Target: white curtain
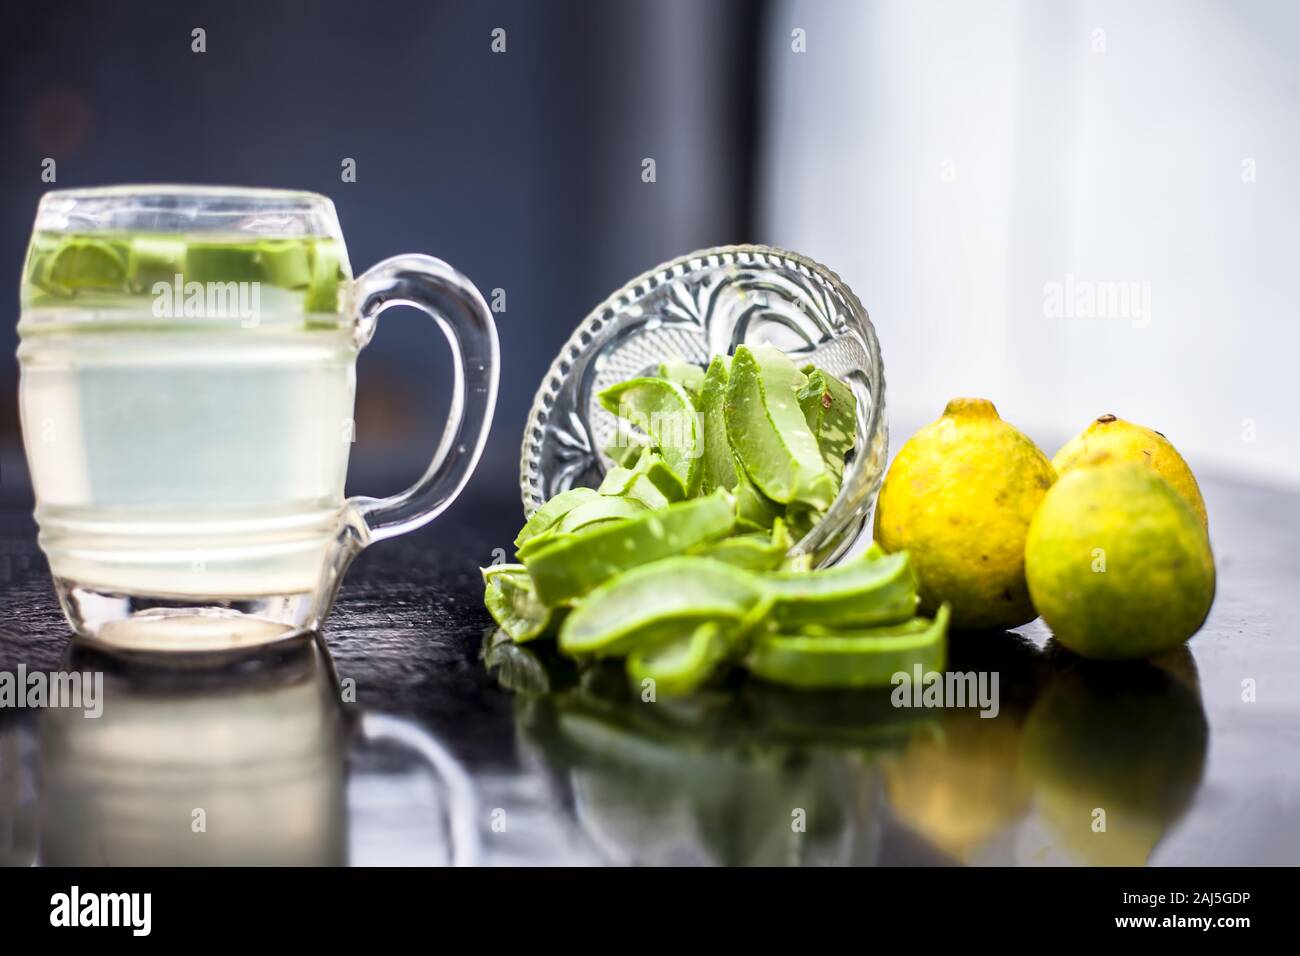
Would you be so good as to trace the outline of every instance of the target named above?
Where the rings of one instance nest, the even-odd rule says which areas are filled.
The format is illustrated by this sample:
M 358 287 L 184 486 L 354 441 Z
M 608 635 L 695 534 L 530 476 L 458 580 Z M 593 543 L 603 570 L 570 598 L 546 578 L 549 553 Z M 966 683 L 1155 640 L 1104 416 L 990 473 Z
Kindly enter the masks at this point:
M 868 307 L 881 337 L 896 445 L 958 394 L 989 396 L 1007 419 L 1030 433 L 1049 453 L 1095 416 L 1109 411 L 1165 432 L 1201 472 L 1239 475 L 1263 484 L 1300 484 L 1300 3 L 1185 0 L 1126 2 L 793 0 L 775 7 L 764 43 L 764 146 L 759 178 L 761 240 L 806 252 L 842 274 Z

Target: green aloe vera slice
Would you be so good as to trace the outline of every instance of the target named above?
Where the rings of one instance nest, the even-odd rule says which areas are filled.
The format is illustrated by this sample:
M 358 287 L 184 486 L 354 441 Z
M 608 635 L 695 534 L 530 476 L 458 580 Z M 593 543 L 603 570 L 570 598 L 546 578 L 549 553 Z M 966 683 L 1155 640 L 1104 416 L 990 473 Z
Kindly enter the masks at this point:
M 706 494 L 720 487 L 731 491 L 738 483 L 737 465 L 727 433 L 725 404 L 729 375 L 730 360 L 725 356 L 715 356 L 705 373 L 698 403 L 703 419 L 704 441 L 704 456 L 702 486 Z
M 781 567 L 793 542 L 783 521 L 778 518 L 770 534 L 742 534 L 698 546 L 689 553 L 716 560 L 751 571 L 774 571 Z
M 829 506 L 836 492 L 820 451 L 797 400 L 797 393 L 805 383 L 803 374 L 785 354 L 772 346 L 740 346 L 732 359 L 725 406 L 727 433 L 731 444 L 747 475 L 764 495 L 779 504 L 801 502 L 823 510 Z
M 183 239 L 178 237 L 141 235 L 132 237 L 129 246 L 127 274 L 127 282 L 132 291 L 140 294 L 151 292 L 155 284 L 161 282 L 171 286 L 176 280 L 176 275 L 184 275 L 187 245 Z
M 553 618 L 552 610 L 538 600 L 526 568 L 521 565 L 503 564 L 481 569 L 485 590 L 485 606 L 501 629 L 516 643 L 522 643 L 543 636 L 550 628 Z
M 666 496 L 645 472 L 620 466 L 616 466 L 608 472 L 597 490 L 603 495 L 620 496 L 638 502 L 648 509 L 655 510 L 665 507 L 673 500 Z M 680 481 L 670 472 L 664 472 L 671 477 L 669 488 L 676 494 L 681 492 Z
M 631 468 L 616 465 L 607 472 L 596 490 L 602 495 L 620 496 L 626 494 L 638 476 L 638 472 Z
M 539 597 L 547 604 L 554 604 L 587 591 L 628 569 L 679 554 L 702 542 L 725 536 L 731 531 L 734 521 L 731 503 L 723 493 L 676 503 L 658 511 L 649 511 L 638 517 L 613 525 L 600 525 L 569 535 L 560 535 L 544 546 L 521 556 L 531 575 Z
M 331 243 L 319 243 L 312 246 L 310 283 L 304 297 L 304 311 L 309 312 L 334 313 L 338 311 L 339 305 L 338 301 L 340 284 L 344 277 L 339 256 Z
M 662 456 L 657 453 L 648 451 L 642 453 L 635 469 L 642 476 L 669 502 L 685 500 L 688 496 L 686 487 L 677 472 L 665 462 Z
M 41 287 L 66 295 L 86 290 L 116 291 L 124 287 L 127 273 L 128 251 L 125 243 L 106 239 L 73 236 L 68 238 L 44 260 Z
M 597 395 L 601 406 L 647 434 L 657 448 L 664 462 L 680 480 L 687 498 L 698 492 L 702 475 L 703 436 L 700 421 L 689 393 L 679 384 L 663 379 L 646 377 L 633 379 L 611 386 Z
M 838 488 L 842 478 L 846 455 L 852 449 L 856 439 L 856 399 L 848 385 L 812 365 L 804 368 L 806 383 L 797 394 L 797 399 L 810 429 L 816 440 L 824 461 Z
M 783 508 L 766 497 L 755 485 L 737 462 L 736 467 L 737 483 L 734 488 L 737 518 L 738 522 L 758 530 L 767 531 L 773 528 L 776 520 L 782 516 Z
M 238 243 L 226 241 L 190 241 L 187 245 L 185 259 L 185 281 L 208 282 L 248 282 L 261 281 L 263 277 L 260 261 L 260 246 L 256 243 Z
M 658 377 L 680 384 L 693 398 L 699 395 L 705 378 L 705 370 L 694 363 L 679 359 L 674 359 L 662 362 L 658 367 Z
M 913 619 L 902 624 L 850 632 L 806 634 L 765 634 L 757 636 L 743 664 L 754 675 L 764 680 L 799 688 L 852 688 L 889 686 L 899 672 L 911 675 L 918 664 L 924 672 L 942 672 L 946 662 L 946 636 L 950 611 L 945 602 L 933 620 Z
M 762 580 L 774 600 L 772 618 L 782 627 L 818 624 L 833 626 L 856 625 L 868 626 L 892 624 L 904 621 L 913 616 L 916 608 L 917 583 L 907 552 L 899 552 L 877 560 L 856 559 L 827 570 L 778 572 L 765 575 Z
M 595 498 L 582 503 L 564 515 L 554 528 L 558 534 L 575 532 L 598 523 L 633 518 L 645 513 L 648 509 L 641 502 L 622 497 L 599 495 Z
M 731 646 L 726 637 L 726 629 L 717 622 L 711 621 L 701 625 L 685 636 L 656 646 L 634 650 L 627 659 L 627 670 L 629 678 L 636 687 L 648 680 L 653 681 L 656 695 L 676 696 L 691 693 L 708 681 L 728 659 L 731 653 Z
M 514 540 L 516 550 L 527 540 L 549 530 L 572 509 L 585 502 L 594 499 L 598 494 L 595 490 L 584 487 L 575 487 L 555 495 L 533 513 Z
M 312 279 L 312 256 L 307 245 L 302 242 L 286 240 L 284 241 L 268 241 L 261 244 L 259 262 L 264 281 L 271 285 L 286 289 L 302 289 L 307 287 Z
M 605 454 L 618 466 L 629 469 L 634 468 L 643 452 L 650 448 L 648 438 L 627 430 L 620 430 L 616 438 L 605 446 Z
M 698 625 L 710 622 L 741 624 L 749 611 L 764 598 L 764 591 L 753 575 L 722 563 L 699 557 L 673 557 L 647 564 L 610 579 L 590 593 L 567 618 L 559 634 L 560 650 L 575 655 L 620 656 L 638 648 L 650 648 L 692 632 Z

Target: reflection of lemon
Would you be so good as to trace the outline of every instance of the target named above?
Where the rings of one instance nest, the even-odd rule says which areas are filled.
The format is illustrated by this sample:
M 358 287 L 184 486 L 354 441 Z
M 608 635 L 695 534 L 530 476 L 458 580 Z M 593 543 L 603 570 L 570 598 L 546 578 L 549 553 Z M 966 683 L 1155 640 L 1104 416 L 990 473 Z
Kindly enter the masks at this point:
M 1022 753 L 1024 771 L 1032 781 L 1040 815 L 1069 852 L 1085 862 L 1101 865 L 1139 865 L 1145 862 L 1160 837 L 1184 811 L 1200 784 L 1207 742 L 1207 727 L 1189 651 L 1181 648 L 1155 666 L 1147 662 L 1103 663 L 1082 661 L 1067 654 L 1031 712 L 1024 729 Z
M 1025 814 L 1030 800 L 1029 786 L 1019 770 L 1020 725 L 1013 715 L 1005 713 L 993 719 L 981 718 L 977 711 L 953 712 L 944 722 L 940 734 L 917 734 L 898 759 L 888 762 L 884 767 L 886 791 L 895 816 L 951 856 L 964 860 L 981 844 Z
M 1100 451 L 1107 452 L 1115 460 L 1135 462 L 1147 466 L 1159 474 L 1185 499 L 1196 513 L 1203 525 L 1207 525 L 1207 512 L 1197 481 L 1187 463 L 1162 433 L 1106 414 L 1099 417 L 1082 432 L 1059 450 L 1052 463 L 1062 476 Z
M 1024 580 L 1024 545 L 1033 512 L 1057 476 L 1050 462 L 1026 436 L 999 418 L 993 404 L 984 399 L 952 399 L 939 419 L 918 432 L 901 448 L 882 486 L 875 516 L 875 540 L 887 551 L 908 550 L 920 581 L 921 611 L 932 614 L 943 600 L 952 603 L 952 626 L 964 629 L 1010 628 L 1029 622 L 1036 616 Z
M 1206 531 L 1185 501 L 1156 472 L 1135 463 L 1115 462 L 1104 457 L 1068 472 L 1048 493 L 1030 527 L 1026 548 L 1026 574 L 1034 605 L 1062 644 L 1082 656 L 1113 659 L 1146 657 L 1177 647 L 1199 629 L 1210 609 L 1215 591 L 1215 567 Z

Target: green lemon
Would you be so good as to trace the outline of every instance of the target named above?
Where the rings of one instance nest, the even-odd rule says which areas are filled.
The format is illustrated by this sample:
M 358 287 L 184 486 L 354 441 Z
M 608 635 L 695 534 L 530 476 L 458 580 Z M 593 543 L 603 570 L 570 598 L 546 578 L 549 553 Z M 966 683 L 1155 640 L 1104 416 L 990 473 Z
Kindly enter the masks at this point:
M 1215 593 L 1215 566 L 1208 537 L 1198 515 L 1167 481 L 1145 465 L 1102 458 L 1070 470 L 1047 494 L 1029 530 L 1025 560 L 1029 591 L 1036 607 L 1060 643 L 1081 656 L 1110 659 L 1147 657 L 1177 647 L 1199 630 L 1209 612 Z
M 949 402 L 941 418 L 917 432 L 901 449 L 887 474 L 878 499 L 874 529 L 876 541 L 888 552 L 909 551 L 918 577 L 922 613 L 932 613 L 942 601 L 951 602 L 954 629 L 1006 629 L 1025 624 L 1036 616 L 1025 581 L 1024 565 L 1025 543 L 1030 521 L 1057 475 L 1051 464 L 1031 440 L 999 417 L 992 403 L 986 400 L 957 398 Z
M 1196 479 L 1189 466 L 1172 444 L 1162 433 L 1106 414 L 1099 417 L 1082 432 L 1059 450 L 1052 462 L 1059 475 L 1065 474 L 1099 452 L 1106 452 L 1115 460 L 1135 462 L 1149 467 L 1166 480 L 1190 505 L 1203 525 L 1208 525 L 1207 510 Z

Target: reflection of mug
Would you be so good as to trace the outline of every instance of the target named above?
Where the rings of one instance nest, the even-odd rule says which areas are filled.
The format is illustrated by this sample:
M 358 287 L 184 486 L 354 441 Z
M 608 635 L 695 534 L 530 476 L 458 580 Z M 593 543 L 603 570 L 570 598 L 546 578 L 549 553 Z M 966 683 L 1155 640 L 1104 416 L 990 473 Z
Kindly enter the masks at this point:
M 210 659 L 195 667 L 176 668 L 138 659 L 126 662 L 83 645 L 74 645 L 66 671 L 104 671 L 103 714 L 89 719 L 77 708 L 50 708 L 42 715 L 40 736 L 42 825 L 40 861 L 48 865 L 339 865 L 349 862 L 349 766 L 359 758 L 357 745 L 406 753 L 399 764 L 419 769 L 433 785 L 429 792 L 436 802 L 428 822 L 440 837 L 423 863 L 472 862 L 477 855 L 474 797 L 463 771 L 433 739 L 408 722 L 366 713 L 356 723 L 342 703 L 340 688 L 322 641 L 304 638 L 268 647 L 215 667 Z
M 41 202 L 23 276 L 20 328 L 21 414 L 42 545 L 69 621 L 79 634 L 123 646 L 205 648 L 255 643 L 314 628 L 324 619 L 349 561 L 368 543 L 419 527 L 441 512 L 458 494 L 475 466 L 490 425 L 498 377 L 497 338 L 489 311 L 474 285 L 443 262 L 426 256 L 400 256 L 380 263 L 354 281 L 332 202 L 316 194 L 286 191 L 157 186 L 50 192 Z M 356 357 L 372 336 L 378 314 L 391 305 L 413 305 L 435 319 L 454 347 L 454 383 L 450 417 L 430 468 L 411 489 L 387 499 L 343 498 L 352 422 Z

